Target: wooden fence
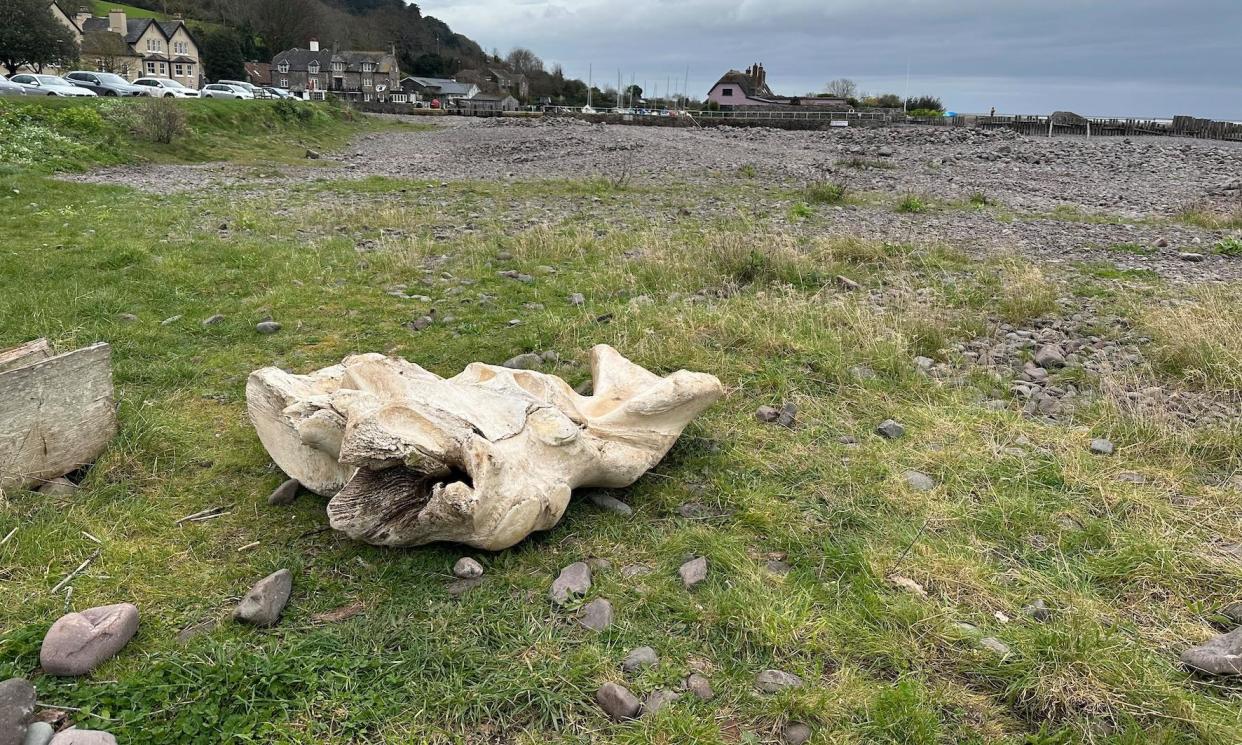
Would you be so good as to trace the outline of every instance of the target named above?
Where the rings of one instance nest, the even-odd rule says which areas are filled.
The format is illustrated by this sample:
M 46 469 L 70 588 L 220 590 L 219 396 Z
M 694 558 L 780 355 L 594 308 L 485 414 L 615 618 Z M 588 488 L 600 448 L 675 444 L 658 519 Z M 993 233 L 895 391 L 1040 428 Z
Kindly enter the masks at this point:
M 1099 118 L 1055 119 L 1051 116 L 973 116 L 909 118 L 909 123 L 922 126 L 973 127 L 983 129 L 1008 129 L 1030 136 L 1130 137 L 1155 136 L 1242 141 L 1242 124 L 1201 119 L 1187 116 L 1178 116 L 1170 120 Z

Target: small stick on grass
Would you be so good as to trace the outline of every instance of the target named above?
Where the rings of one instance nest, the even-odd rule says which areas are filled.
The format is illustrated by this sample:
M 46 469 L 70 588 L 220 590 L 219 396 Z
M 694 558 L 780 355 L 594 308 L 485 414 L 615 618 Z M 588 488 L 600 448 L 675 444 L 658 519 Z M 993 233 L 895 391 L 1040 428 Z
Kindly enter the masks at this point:
M 4 545 L 18 532 L 18 528 L 14 527 L 3 539 L 0 539 L 0 548 Z
M 898 558 L 893 563 L 887 574 L 891 575 L 910 552 L 926 530 L 930 522 L 931 518 L 926 518 L 915 536 Z
M 96 543 L 96 544 L 103 545 L 103 543 L 100 539 L 85 531 L 81 531 L 81 534 L 88 539 Z
M 257 541 L 244 545 L 236 550 L 240 553 L 255 548 L 261 545 L 261 541 Z
M 176 521 L 175 525 L 179 526 L 186 522 L 195 521 L 217 516 L 225 512 L 225 508 L 217 506 L 205 509 L 182 518 Z
M 101 549 L 96 549 L 94 553 L 84 561 L 72 572 L 58 583 L 51 591 L 52 595 L 56 593 L 63 587 L 87 569 L 94 560 L 99 556 Z

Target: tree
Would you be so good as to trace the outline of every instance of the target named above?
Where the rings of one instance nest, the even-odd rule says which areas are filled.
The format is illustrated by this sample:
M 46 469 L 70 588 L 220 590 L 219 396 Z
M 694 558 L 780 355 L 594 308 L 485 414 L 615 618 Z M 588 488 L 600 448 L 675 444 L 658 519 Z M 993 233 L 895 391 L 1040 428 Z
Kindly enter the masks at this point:
M 938 97 L 925 95 L 924 96 L 912 97 L 907 100 L 906 105 L 907 110 L 912 111 L 919 111 L 940 112 L 944 111 L 943 103 Z
M 544 66 L 543 61 L 530 50 L 522 47 L 517 47 L 510 51 L 506 59 L 506 63 L 516 72 L 528 75 L 538 72 L 544 72 Z
M 79 53 L 78 42 L 70 29 L 54 17 L 46 0 L 3 0 L 0 4 L 0 62 L 12 76 L 19 67 L 28 66 L 40 71 L 45 66 L 53 65 L 66 66 L 77 60 Z
M 871 95 L 865 96 L 861 102 L 863 106 L 878 108 L 901 108 L 903 104 L 901 97 L 897 94 L 893 93 L 885 93 L 887 94 Z
M 858 86 L 853 80 L 844 78 L 839 78 L 829 82 L 824 89 L 825 93 L 841 98 L 856 98 L 858 91 Z
M 641 100 L 643 96 L 643 91 L 642 87 L 636 84 L 633 84 L 625 88 L 624 94 L 628 100 L 636 102 Z
M 202 35 L 199 49 L 206 78 L 214 80 L 228 79 L 237 80 L 244 80 L 246 75 L 241 40 L 236 31 L 222 28 Z
M 268 48 L 278 53 L 293 47 L 305 47 L 310 37 L 318 35 L 321 24 L 320 16 L 323 6 L 314 0 L 256 0 L 250 5 L 248 19 L 254 29 L 263 39 Z

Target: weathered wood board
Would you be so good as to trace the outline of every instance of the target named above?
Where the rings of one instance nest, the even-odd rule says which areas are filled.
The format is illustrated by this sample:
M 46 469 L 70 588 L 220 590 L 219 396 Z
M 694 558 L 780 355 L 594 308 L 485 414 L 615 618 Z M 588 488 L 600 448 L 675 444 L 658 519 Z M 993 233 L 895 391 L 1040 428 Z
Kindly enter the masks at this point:
M 101 343 L 52 357 L 45 341 L 39 340 L 12 350 L 0 351 L 0 495 L 9 490 L 34 486 L 69 473 L 96 460 L 117 432 L 109 344 Z

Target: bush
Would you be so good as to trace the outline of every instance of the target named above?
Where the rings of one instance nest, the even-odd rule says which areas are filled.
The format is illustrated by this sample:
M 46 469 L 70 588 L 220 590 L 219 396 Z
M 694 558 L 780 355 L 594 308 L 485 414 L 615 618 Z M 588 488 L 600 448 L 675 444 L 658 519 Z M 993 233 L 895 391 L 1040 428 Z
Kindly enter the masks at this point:
M 916 214 L 926 212 L 928 208 L 927 204 L 923 199 L 916 195 L 911 194 L 904 197 L 898 204 L 896 210 L 902 213 Z
M 985 207 L 993 204 L 992 200 L 984 193 L 976 190 L 970 197 L 969 202 L 972 206 L 979 207 Z
M 1242 238 L 1232 236 L 1221 240 L 1215 244 L 1214 248 L 1215 252 L 1221 255 L 1233 257 L 1237 257 L 1242 256 Z
M 173 140 L 185 134 L 188 130 L 186 114 L 182 107 L 176 103 L 176 99 L 166 98 L 147 98 L 137 106 L 135 125 L 136 135 L 158 144 L 171 144 Z
M 923 110 L 937 112 L 944 112 L 944 107 L 942 102 L 938 97 L 926 96 L 913 97 L 906 100 L 906 110 L 910 112 Z
M 847 194 L 847 184 L 843 182 L 813 182 L 806 187 L 805 194 L 808 201 L 814 204 L 839 204 L 845 201 Z
M 908 110 L 907 115 L 913 117 L 921 117 L 925 118 L 932 117 L 940 117 L 944 116 L 944 112 L 941 110 L 937 110 L 921 108 L 917 109 Z

